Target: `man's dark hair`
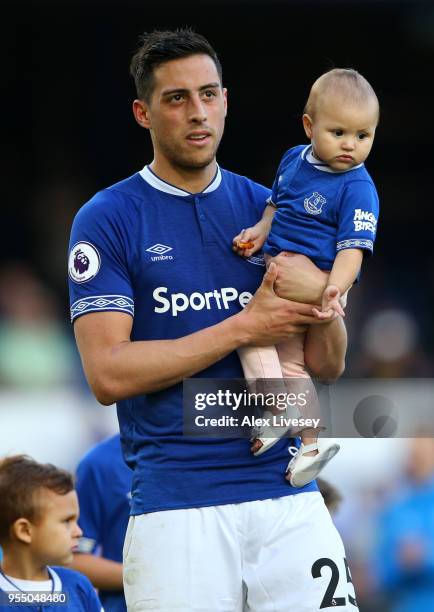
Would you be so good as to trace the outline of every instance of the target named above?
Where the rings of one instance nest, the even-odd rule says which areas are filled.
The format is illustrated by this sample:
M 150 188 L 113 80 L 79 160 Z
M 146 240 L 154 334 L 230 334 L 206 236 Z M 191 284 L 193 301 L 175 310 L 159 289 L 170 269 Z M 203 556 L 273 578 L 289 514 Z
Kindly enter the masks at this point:
M 26 518 L 34 523 L 40 520 L 43 514 L 43 498 L 42 494 L 44 487 L 60 495 L 68 494 L 74 487 L 73 479 L 70 473 L 51 464 L 42 464 L 38 463 L 26 455 L 15 455 L 0 460 L 0 544 L 8 542 L 10 527 L 20 518 Z
M 130 73 L 135 82 L 138 98 L 149 102 L 152 95 L 154 84 L 154 70 L 166 62 L 199 54 L 208 55 L 215 63 L 220 80 L 222 82 L 222 68 L 216 53 L 206 38 L 189 28 L 172 31 L 160 31 L 156 30 L 150 33 L 144 33 L 139 40 L 140 46 L 132 58 L 130 66 Z

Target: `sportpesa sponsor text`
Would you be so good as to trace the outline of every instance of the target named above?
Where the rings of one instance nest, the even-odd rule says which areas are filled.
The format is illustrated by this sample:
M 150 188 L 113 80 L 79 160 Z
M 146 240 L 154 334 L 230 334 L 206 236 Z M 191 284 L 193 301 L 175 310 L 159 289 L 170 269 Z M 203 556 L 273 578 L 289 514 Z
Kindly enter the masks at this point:
M 154 313 L 162 314 L 170 311 L 175 318 L 179 313 L 191 309 L 197 311 L 205 309 L 210 310 L 215 308 L 229 310 L 231 303 L 237 300 L 242 308 L 249 302 L 252 297 L 252 293 L 245 291 L 240 293 L 233 287 L 225 287 L 205 292 L 204 293 L 196 291 L 188 295 L 180 292 L 174 293 L 169 293 L 168 287 L 161 286 L 154 289 L 153 294 L 153 298 L 159 305 L 154 307 Z

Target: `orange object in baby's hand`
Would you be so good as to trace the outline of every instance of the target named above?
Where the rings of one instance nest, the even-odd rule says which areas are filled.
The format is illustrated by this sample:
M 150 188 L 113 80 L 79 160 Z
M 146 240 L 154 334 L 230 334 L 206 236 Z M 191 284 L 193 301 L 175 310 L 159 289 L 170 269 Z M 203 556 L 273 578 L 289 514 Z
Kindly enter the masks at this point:
M 249 249 L 254 248 L 255 244 L 253 241 L 245 241 L 247 242 L 241 241 L 237 241 L 236 246 L 239 249 L 245 250 Z

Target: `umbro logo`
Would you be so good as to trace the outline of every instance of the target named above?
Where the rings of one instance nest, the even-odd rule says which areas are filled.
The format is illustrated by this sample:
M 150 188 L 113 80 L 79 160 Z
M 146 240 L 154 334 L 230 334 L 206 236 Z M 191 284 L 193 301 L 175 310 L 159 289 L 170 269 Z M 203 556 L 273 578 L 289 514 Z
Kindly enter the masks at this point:
M 246 261 L 250 263 L 258 266 L 265 267 L 265 262 L 264 257 L 261 253 L 259 256 L 253 255 L 246 259 Z
M 162 255 L 172 250 L 172 247 L 169 247 L 165 245 L 158 243 L 146 249 L 147 252 L 150 252 L 158 255 Z
M 150 258 L 152 262 L 153 261 L 173 260 L 173 256 L 165 254 L 172 250 L 172 247 L 171 247 L 158 243 L 146 249 L 147 252 L 154 254 L 154 256 Z

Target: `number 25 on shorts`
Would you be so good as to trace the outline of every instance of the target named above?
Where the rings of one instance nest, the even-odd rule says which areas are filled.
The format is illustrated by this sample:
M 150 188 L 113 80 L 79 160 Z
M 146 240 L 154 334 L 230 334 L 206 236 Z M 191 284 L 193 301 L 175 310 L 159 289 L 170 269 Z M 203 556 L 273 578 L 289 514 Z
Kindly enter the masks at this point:
M 339 568 L 333 560 L 329 558 L 321 558 L 314 562 L 311 570 L 313 578 L 318 578 L 322 576 L 322 570 L 325 566 L 331 569 L 331 578 L 320 606 L 320 609 L 340 607 L 346 605 L 346 597 L 335 597 L 335 591 L 339 582 Z M 344 558 L 347 582 L 353 584 L 347 560 Z M 352 595 L 348 594 L 348 602 L 357 608 L 357 601 Z

